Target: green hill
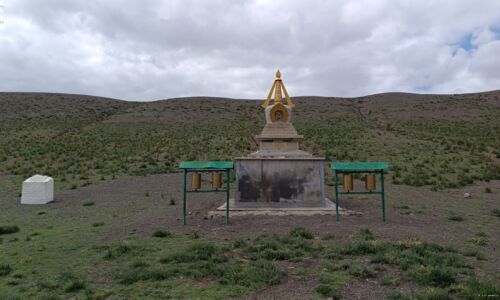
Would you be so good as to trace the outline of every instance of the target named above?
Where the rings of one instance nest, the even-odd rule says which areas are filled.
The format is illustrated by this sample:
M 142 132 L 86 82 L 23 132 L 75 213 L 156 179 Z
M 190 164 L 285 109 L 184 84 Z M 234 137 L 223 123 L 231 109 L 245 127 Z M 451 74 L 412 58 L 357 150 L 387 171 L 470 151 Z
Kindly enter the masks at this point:
M 21 179 L 37 173 L 53 176 L 61 189 L 66 189 L 126 175 L 141 175 L 176 171 L 179 160 L 228 160 L 255 150 L 254 136 L 262 130 L 264 120 L 259 101 L 201 97 L 178 98 L 151 102 L 127 102 L 113 99 L 81 95 L 34 93 L 0 93 L 0 178 Z M 299 133 L 305 136 L 303 148 L 328 160 L 385 160 L 391 163 L 390 177 L 394 183 L 442 189 L 466 185 L 478 180 L 500 179 L 500 90 L 482 93 L 455 95 L 428 95 L 397 93 L 388 93 L 356 98 L 295 97 L 296 107 L 292 120 Z

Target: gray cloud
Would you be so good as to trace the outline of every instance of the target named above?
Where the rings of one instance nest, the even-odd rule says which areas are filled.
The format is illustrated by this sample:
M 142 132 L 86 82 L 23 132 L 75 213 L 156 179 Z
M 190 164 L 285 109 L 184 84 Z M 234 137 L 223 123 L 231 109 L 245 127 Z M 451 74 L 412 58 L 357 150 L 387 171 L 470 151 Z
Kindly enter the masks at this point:
M 359 96 L 367 94 L 392 91 L 452 93 L 500 89 L 500 2 L 487 0 L 409 1 L 370 0 L 348 1 L 158 1 L 55 1 L 4 0 L 4 22 L 0 26 L 0 91 L 35 91 L 81 93 L 133 100 L 149 100 L 180 96 L 203 95 L 242 98 L 265 98 L 276 68 L 280 68 L 291 95 Z

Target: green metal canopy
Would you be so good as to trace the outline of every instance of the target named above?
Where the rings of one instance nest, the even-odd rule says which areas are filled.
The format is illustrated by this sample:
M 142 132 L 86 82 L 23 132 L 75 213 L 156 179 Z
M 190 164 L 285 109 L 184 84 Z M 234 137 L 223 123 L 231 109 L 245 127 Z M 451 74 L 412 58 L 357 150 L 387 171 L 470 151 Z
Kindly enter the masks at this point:
M 330 164 L 331 169 L 335 170 L 348 171 L 360 171 L 381 170 L 385 170 L 389 168 L 389 164 L 386 162 L 334 162 Z
M 234 165 L 234 163 L 230 161 L 184 161 L 180 163 L 180 169 L 233 169 Z

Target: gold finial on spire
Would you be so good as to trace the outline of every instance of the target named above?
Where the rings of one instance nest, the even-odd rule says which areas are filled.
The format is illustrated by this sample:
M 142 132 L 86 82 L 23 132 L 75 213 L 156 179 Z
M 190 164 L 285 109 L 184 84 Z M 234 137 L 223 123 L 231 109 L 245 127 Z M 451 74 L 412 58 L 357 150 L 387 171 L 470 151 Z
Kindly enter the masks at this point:
M 269 106 L 274 90 L 274 103 L 281 103 L 282 99 L 282 92 L 281 94 L 282 90 L 284 94 L 288 105 L 292 108 L 295 106 L 293 102 L 291 100 L 283 83 L 281 79 L 281 73 L 278 68 L 276 74 L 276 78 L 262 107 L 265 108 Z

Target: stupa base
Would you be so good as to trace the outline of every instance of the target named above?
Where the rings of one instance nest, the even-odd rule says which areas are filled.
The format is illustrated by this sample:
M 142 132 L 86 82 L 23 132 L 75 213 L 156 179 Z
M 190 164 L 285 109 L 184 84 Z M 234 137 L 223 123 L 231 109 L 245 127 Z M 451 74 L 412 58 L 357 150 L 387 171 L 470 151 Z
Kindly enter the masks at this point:
M 274 157 L 241 157 L 235 159 L 236 175 L 236 195 L 233 207 L 240 208 L 295 208 L 326 207 L 324 188 L 324 158 L 308 156 L 291 157 L 285 156 L 276 156 Z
M 234 203 L 235 203 L 234 199 L 230 199 L 230 216 L 266 215 L 271 216 L 287 216 L 291 215 L 296 216 L 330 215 L 335 216 L 336 214 L 335 204 L 328 199 L 325 199 L 325 207 L 298 208 L 294 207 L 272 208 L 257 208 L 239 207 L 235 207 Z M 208 217 L 217 216 L 226 216 L 226 202 L 214 211 L 208 212 Z M 339 215 L 361 215 L 361 213 L 343 208 L 344 207 L 339 207 Z

